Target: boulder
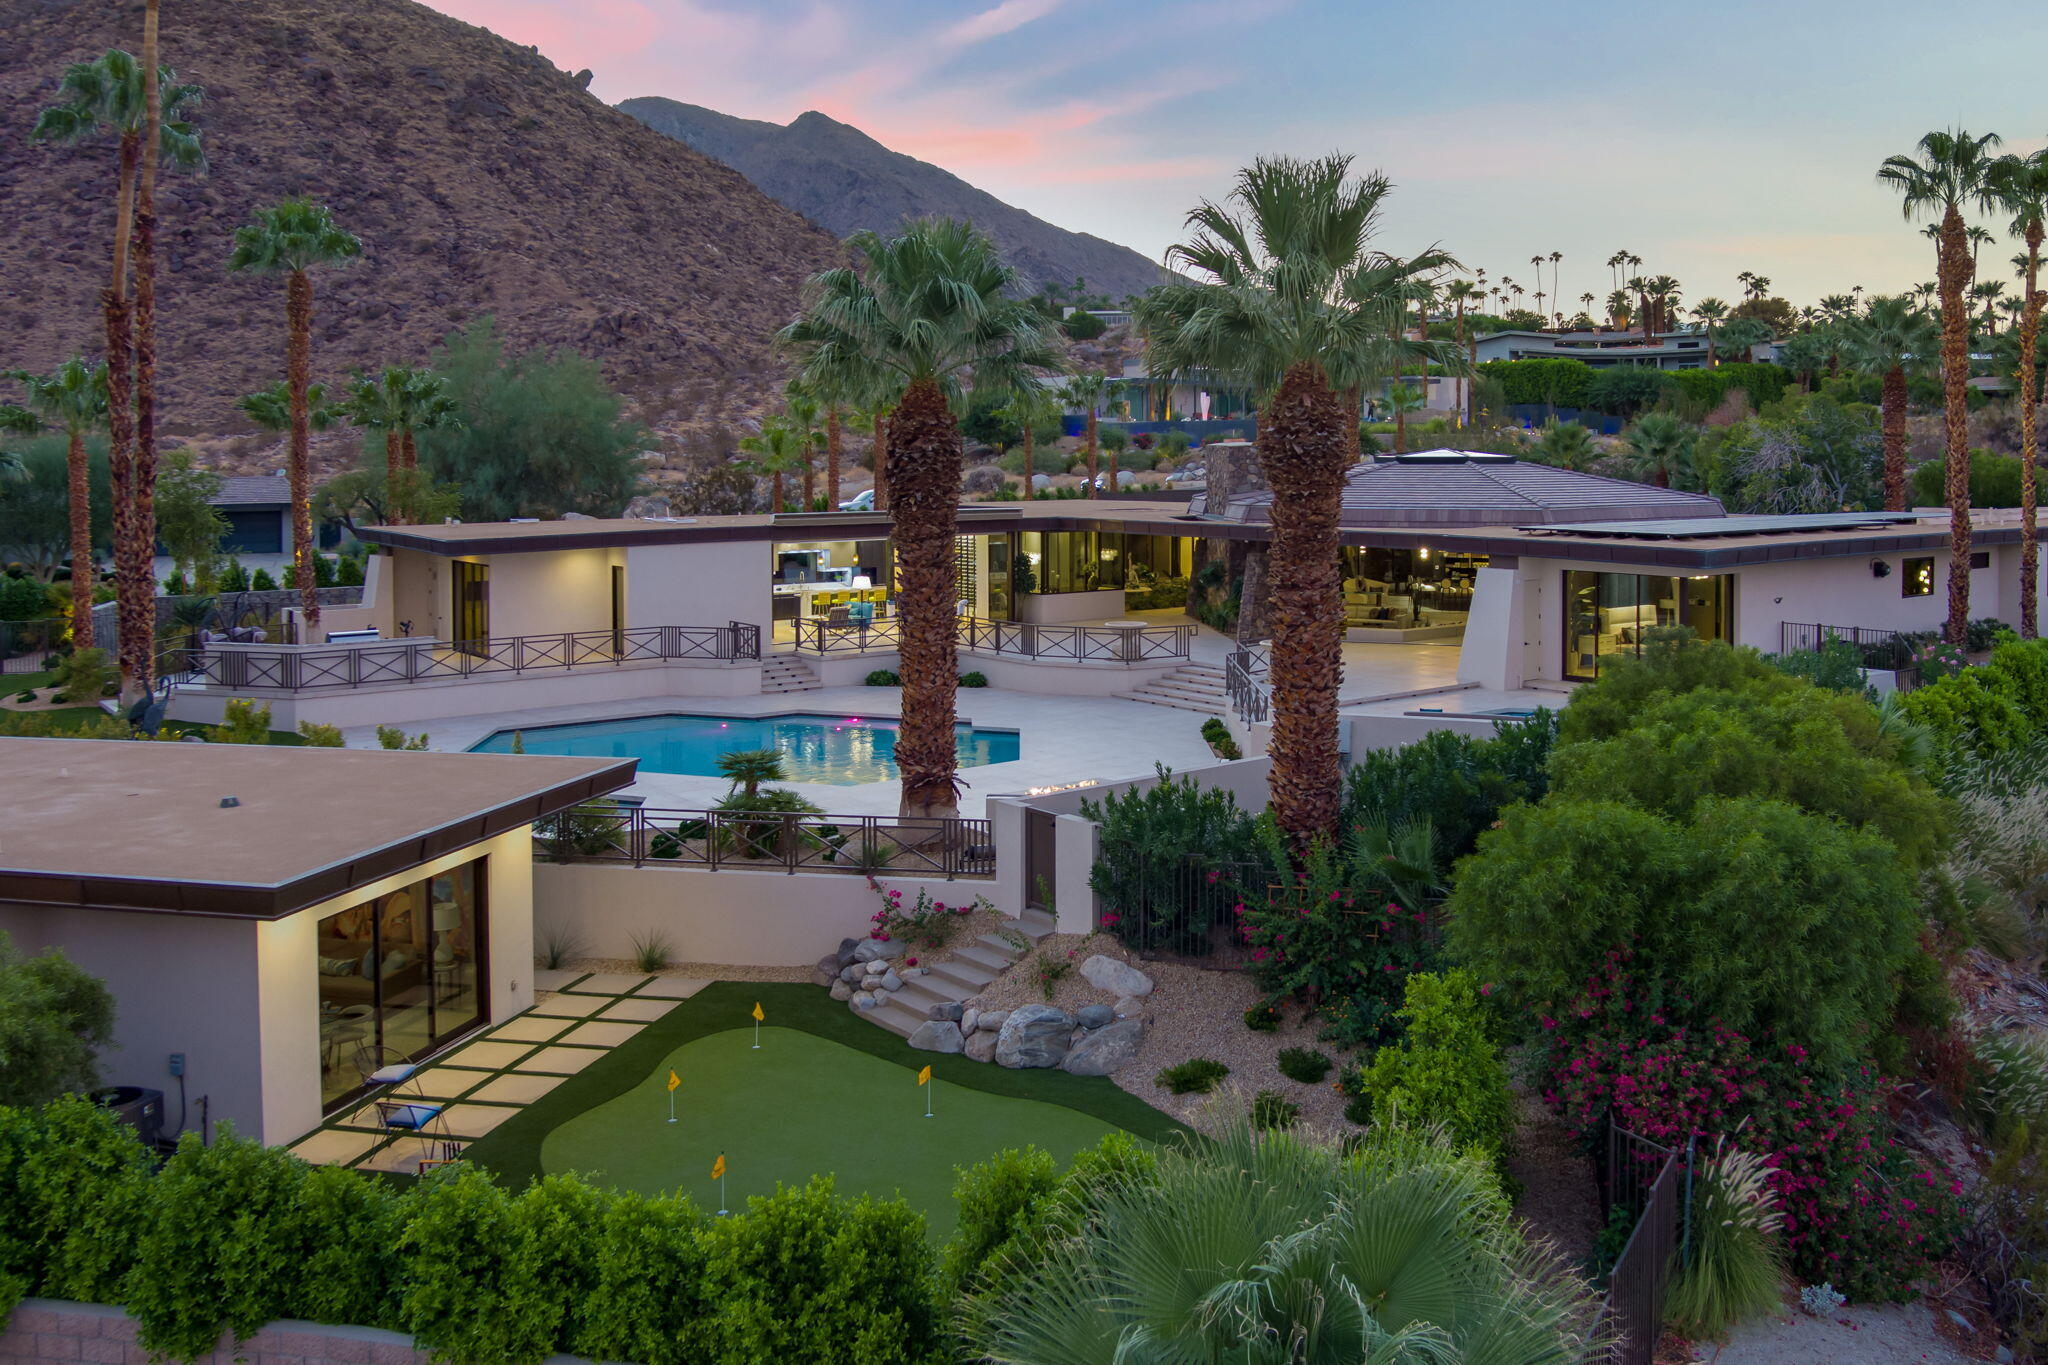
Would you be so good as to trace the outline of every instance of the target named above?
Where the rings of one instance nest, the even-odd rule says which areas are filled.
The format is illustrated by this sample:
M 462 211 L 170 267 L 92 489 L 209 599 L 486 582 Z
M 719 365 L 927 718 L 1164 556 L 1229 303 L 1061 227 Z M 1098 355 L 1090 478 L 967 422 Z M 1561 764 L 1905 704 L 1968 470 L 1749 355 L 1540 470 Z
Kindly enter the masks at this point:
M 901 940 L 886 940 L 864 939 L 855 948 L 854 959 L 863 962 L 870 962 L 901 957 L 906 953 L 908 944 Z
M 838 975 L 840 980 L 850 985 L 856 985 L 864 979 L 866 972 L 866 964 L 856 963 L 851 963 L 842 967 Z
M 862 966 L 862 973 L 868 977 L 878 977 L 891 970 L 886 960 L 876 959 L 865 962 Z
M 857 949 L 864 940 L 850 937 L 842 939 L 835 954 L 837 962 L 842 967 L 855 961 Z
M 1135 968 L 1117 959 L 1098 954 L 1083 960 L 1079 970 L 1083 978 L 1097 988 L 1119 997 L 1147 997 L 1155 987 L 1150 978 Z
M 1136 1018 L 1117 1021 L 1085 1035 L 1068 1052 L 1060 1065 L 1072 1075 L 1106 1076 L 1131 1063 L 1136 1057 L 1146 1032 L 1146 1022 Z
M 1111 1006 L 1100 1004 L 1090 1004 L 1079 1009 L 1076 1013 L 1076 1021 L 1082 1028 L 1090 1030 L 1099 1029 L 1113 1022 L 1117 1017 L 1116 1012 Z
M 852 994 L 849 1000 L 849 1007 L 856 1012 L 865 1012 L 873 1008 L 875 1004 L 874 998 L 869 992 L 857 992 Z
M 1143 1016 L 1145 1012 L 1145 1003 L 1142 999 L 1132 996 L 1126 996 L 1119 999 L 1114 1006 L 1114 1012 L 1118 1018 L 1135 1018 Z
M 965 1043 L 958 1024 L 950 1021 L 932 1020 L 922 1024 L 909 1035 L 908 1044 L 914 1049 L 951 1054 L 963 1053 Z
M 976 1007 L 969 1006 L 964 1008 L 960 1020 L 960 1024 L 963 1034 L 972 1035 L 976 1030 L 981 1011 Z
M 843 980 L 835 980 L 830 989 L 831 998 L 836 1001 L 844 1002 L 850 999 L 853 995 L 852 987 Z
M 930 1019 L 936 1021 L 944 1021 L 960 1024 L 963 1018 L 964 1010 L 960 1002 L 942 1002 L 931 1007 L 928 1013 Z M 966 1031 L 963 1024 L 962 1033 Z
M 1069 1051 L 1074 1023 L 1073 1016 L 1053 1005 L 1029 1004 L 1009 1012 L 998 1033 L 995 1057 L 999 1065 L 1015 1069 L 1051 1068 L 1059 1066 Z
M 821 986 L 829 986 L 837 980 L 840 968 L 835 956 L 827 955 L 819 960 L 814 968 L 813 977 L 814 983 Z
M 970 1060 L 983 1063 L 993 1062 L 997 1044 L 997 1036 L 994 1032 L 978 1031 L 965 1038 L 964 1055 Z
M 904 983 L 899 975 L 893 971 L 886 971 L 879 977 L 879 988 L 885 991 L 893 992 L 901 989 Z
M 992 1033 L 999 1031 L 1008 1018 L 1009 1011 L 1003 1010 L 984 1010 L 976 1022 L 979 1030 Z

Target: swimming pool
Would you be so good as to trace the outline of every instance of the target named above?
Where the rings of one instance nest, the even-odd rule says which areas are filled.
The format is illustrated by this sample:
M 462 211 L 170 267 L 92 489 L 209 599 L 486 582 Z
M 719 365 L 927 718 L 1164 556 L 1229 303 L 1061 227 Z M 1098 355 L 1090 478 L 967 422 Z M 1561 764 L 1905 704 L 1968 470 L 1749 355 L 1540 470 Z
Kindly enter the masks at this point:
M 730 750 L 781 749 L 790 781 L 848 786 L 895 780 L 901 775 L 893 758 L 897 721 L 807 713 L 756 717 L 668 714 L 498 731 L 472 747 L 471 752 L 509 752 L 516 732 L 526 753 L 638 759 L 644 772 L 717 777 L 716 759 Z M 961 767 L 1016 761 L 1021 756 L 1018 731 L 959 726 L 955 734 Z

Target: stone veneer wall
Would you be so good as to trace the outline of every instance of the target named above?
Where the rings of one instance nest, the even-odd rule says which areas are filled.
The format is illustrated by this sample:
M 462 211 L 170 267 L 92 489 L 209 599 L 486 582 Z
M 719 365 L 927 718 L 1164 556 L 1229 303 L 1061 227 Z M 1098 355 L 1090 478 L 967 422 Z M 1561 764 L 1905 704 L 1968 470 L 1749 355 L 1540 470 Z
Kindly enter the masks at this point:
M 12 1365 L 149 1365 L 150 1355 L 136 1343 L 136 1324 L 118 1307 L 32 1298 L 23 1300 L 0 1332 L 0 1360 Z M 408 1336 L 378 1329 L 283 1320 L 271 1323 L 238 1347 L 226 1337 L 216 1352 L 199 1358 L 195 1365 L 429 1365 L 430 1355 L 416 1348 Z M 557 1356 L 551 1364 L 573 1362 L 573 1357 Z

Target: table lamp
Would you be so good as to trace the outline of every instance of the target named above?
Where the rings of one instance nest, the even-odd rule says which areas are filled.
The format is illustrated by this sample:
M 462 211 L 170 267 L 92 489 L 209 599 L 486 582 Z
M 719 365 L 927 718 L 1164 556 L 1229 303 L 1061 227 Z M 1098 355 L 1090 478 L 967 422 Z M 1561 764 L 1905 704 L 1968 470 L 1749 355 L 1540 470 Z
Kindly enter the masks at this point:
M 460 904 L 454 901 L 436 901 L 433 906 L 432 927 L 437 936 L 437 944 L 434 951 L 434 960 L 437 966 L 445 967 L 453 963 L 453 953 L 447 942 L 446 935 L 460 928 L 462 923 L 462 914 Z

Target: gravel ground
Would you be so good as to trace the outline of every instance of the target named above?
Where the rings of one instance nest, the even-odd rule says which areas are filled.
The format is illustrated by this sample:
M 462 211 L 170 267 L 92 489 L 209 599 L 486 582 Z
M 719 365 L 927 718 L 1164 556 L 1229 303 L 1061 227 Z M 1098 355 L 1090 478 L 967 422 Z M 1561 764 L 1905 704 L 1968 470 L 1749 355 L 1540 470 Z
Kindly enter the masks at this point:
M 1574 1265 L 1582 1264 L 1591 1253 L 1601 1230 L 1599 1196 L 1591 1164 L 1581 1153 L 1574 1135 L 1537 1097 L 1518 1085 L 1515 1093 L 1518 1121 L 1506 1168 L 1520 1186 L 1514 1210 L 1529 1232 L 1548 1243 L 1560 1257 Z
M 1848 1306 L 1822 1320 L 1797 1311 L 1734 1328 L 1725 1346 L 1704 1343 L 1694 1346 L 1694 1358 L 1718 1365 L 1961 1365 L 1980 1358 L 1960 1351 L 1937 1331 L 1934 1312 L 1925 1304 L 1898 1306 Z
M 1215 1131 L 1220 1114 L 1199 1095 L 1174 1096 L 1153 1082 L 1160 1069 L 1199 1057 L 1220 1061 L 1231 1069 L 1225 1084 L 1248 1096 L 1260 1090 L 1273 1090 L 1301 1107 L 1303 1120 L 1322 1126 L 1342 1126 L 1343 1097 L 1332 1085 L 1347 1056 L 1315 1039 L 1316 1026 L 1289 1017 L 1275 1033 L 1260 1033 L 1243 1026 L 1242 1015 L 1259 997 L 1252 980 L 1243 973 L 1137 960 L 1111 935 L 1054 935 L 1042 939 L 1037 949 L 968 1003 L 983 1009 L 1005 1009 L 1046 1000 L 1030 973 L 1036 959 L 1071 960 L 1076 969 L 1054 986 L 1051 1002 L 1070 1012 L 1089 1003 L 1115 1004 L 1114 997 L 1091 986 L 1079 973 L 1079 963 L 1096 953 L 1129 962 L 1152 978 L 1156 987 L 1146 1002 L 1153 1021 L 1136 1060 L 1111 1078 L 1119 1087 L 1201 1131 Z M 1277 1068 L 1277 1055 L 1282 1049 L 1295 1046 L 1320 1049 L 1336 1063 L 1325 1082 L 1309 1085 L 1285 1078 Z

